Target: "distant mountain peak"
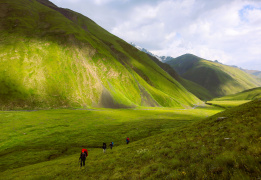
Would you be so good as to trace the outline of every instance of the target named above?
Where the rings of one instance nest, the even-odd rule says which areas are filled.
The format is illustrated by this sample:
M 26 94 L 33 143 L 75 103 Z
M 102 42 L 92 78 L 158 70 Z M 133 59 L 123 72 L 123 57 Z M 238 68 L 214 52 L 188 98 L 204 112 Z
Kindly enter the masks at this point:
M 163 62 L 169 61 L 170 60 L 174 58 L 170 56 L 159 56 L 154 54 L 148 50 L 139 46 L 132 42 L 130 44 L 141 51 L 142 51 L 154 57 Z

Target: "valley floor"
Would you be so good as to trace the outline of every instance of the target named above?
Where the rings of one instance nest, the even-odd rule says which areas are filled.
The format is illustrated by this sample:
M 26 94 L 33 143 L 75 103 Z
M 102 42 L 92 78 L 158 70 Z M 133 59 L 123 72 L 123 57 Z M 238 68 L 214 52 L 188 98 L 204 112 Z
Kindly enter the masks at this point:
M 196 143 L 198 136 L 197 131 L 201 137 L 200 146 L 209 144 L 211 140 L 204 140 L 204 131 L 205 127 L 200 130 L 199 124 L 204 122 L 206 118 L 225 110 L 214 106 L 205 106 L 192 109 L 181 110 L 166 108 L 124 109 L 70 110 L 66 109 L 33 111 L 29 112 L 23 111 L 4 111 L 0 112 L 0 121 L 2 128 L 0 135 L 1 139 L 0 156 L 0 176 L 5 179 L 101 179 L 123 179 L 130 178 L 135 179 L 140 178 L 145 179 L 149 177 L 156 179 L 163 176 L 172 179 L 185 179 L 191 177 L 196 168 L 195 162 L 200 161 L 199 157 L 209 150 L 199 150 Z M 78 159 L 82 148 L 87 148 L 89 152 L 85 168 L 80 168 Z M 195 167 L 190 167 L 191 173 L 185 168 L 191 166 L 188 162 L 193 159 L 198 159 L 193 162 Z M 102 143 L 107 142 L 107 149 L 105 154 L 102 150 Z M 213 152 L 219 153 L 221 147 L 214 145 Z M 198 177 L 203 177 L 204 173 L 208 174 L 205 166 Z M 219 165 L 212 170 L 227 173 L 227 171 L 218 169 Z M 109 149 L 109 144 L 112 140 L 114 144 L 113 150 Z M 130 137 L 130 144 L 126 145 L 125 138 Z M 190 145 L 183 146 L 185 142 L 190 142 Z M 191 150 L 195 152 L 195 156 L 191 154 Z M 194 131 L 190 130 L 195 126 Z

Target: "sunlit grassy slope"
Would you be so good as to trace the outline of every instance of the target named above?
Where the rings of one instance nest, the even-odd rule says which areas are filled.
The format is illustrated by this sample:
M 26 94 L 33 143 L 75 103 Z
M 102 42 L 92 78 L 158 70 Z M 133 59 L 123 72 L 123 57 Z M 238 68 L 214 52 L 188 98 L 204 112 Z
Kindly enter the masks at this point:
M 260 88 L 255 88 L 243 91 L 244 92 L 237 93 L 235 94 L 222 97 L 213 99 L 215 101 L 226 101 L 233 100 L 231 101 L 236 100 L 249 100 L 260 99 L 261 97 L 261 88 L 259 87 Z
M 109 33 L 87 17 L 67 9 L 59 8 L 47 0 L 17 0 L 13 1 L 5 0 L 0 0 L 0 108 L 5 109 L 30 108 L 79 107 L 109 107 L 113 108 L 143 106 L 187 107 L 202 102 L 189 92 L 168 74 L 164 71 L 142 52 L 133 47 L 117 37 Z
M 226 109 L 232 108 L 246 103 L 250 102 L 250 100 L 222 100 L 224 101 L 218 100 L 210 100 L 212 101 L 207 101 L 206 104 L 214 106 L 219 107 Z
M 255 78 L 251 75 L 237 68 L 206 60 L 198 57 L 191 54 L 186 54 L 167 62 L 165 62 L 169 64 L 184 78 L 194 82 L 202 86 L 208 90 L 215 97 L 233 94 L 244 90 L 253 88 L 261 86 L 261 82 Z
M 9 134 L 9 138 L 3 139 L 4 145 L 1 149 L 1 169 L 7 170 L 0 173 L 1 177 L 5 179 L 111 179 L 235 179 L 259 179 L 261 175 L 261 130 L 261 103 L 259 99 L 249 103 L 231 109 L 202 120 L 205 117 L 218 110 L 201 108 L 188 110 L 169 110 L 164 109 L 150 112 L 142 109 L 132 114 L 132 110 L 92 111 L 77 111 L 71 112 L 58 110 L 33 112 L 6 112 L 1 114 L 1 120 L 14 128 L 1 131 L 1 137 L 5 137 L 3 133 Z M 89 155 L 86 168 L 80 168 L 78 162 L 80 146 L 89 148 Z M 106 142 L 115 141 L 115 147 L 103 154 L 101 147 L 102 141 Z M 126 136 L 131 136 L 131 143 L 127 145 L 123 143 Z M 15 158 L 14 152 L 21 148 L 19 159 Z M 17 124 L 11 122 L 19 122 L 19 118 L 24 118 L 26 122 Z M 34 134 L 39 134 L 37 139 Z M 44 141 L 48 138 L 49 142 Z M 41 127 L 37 126 L 42 123 Z

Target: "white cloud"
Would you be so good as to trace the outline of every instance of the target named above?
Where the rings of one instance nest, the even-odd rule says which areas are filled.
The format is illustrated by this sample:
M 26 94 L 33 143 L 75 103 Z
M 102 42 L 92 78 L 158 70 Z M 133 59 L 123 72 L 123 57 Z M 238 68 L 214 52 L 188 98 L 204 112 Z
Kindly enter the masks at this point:
M 261 70 L 260 64 L 261 52 L 259 49 L 261 48 L 261 1 L 257 0 L 212 0 L 210 1 L 204 0 L 111 0 L 50 0 L 59 6 L 72 9 L 85 15 L 112 33 L 128 42 L 133 42 L 138 45 L 148 49 L 159 55 L 170 55 L 175 57 L 187 53 L 192 53 L 207 59 L 220 61 L 227 64 L 232 64 L 250 69 L 257 69 Z

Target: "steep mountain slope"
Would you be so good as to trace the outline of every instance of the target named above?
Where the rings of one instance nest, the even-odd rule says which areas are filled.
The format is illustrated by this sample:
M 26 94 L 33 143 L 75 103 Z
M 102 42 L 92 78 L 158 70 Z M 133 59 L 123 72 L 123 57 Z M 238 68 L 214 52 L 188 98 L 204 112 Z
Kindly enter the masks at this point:
M 247 90 L 245 90 L 245 91 L 230 95 L 218 98 L 212 99 L 215 101 L 219 101 L 236 100 L 252 100 L 261 98 L 261 87 L 257 88 L 255 88 Z
M 35 108 L 80 106 L 93 107 L 109 107 L 114 108 L 123 107 L 146 106 L 170 106 L 181 107 L 190 106 L 201 102 L 195 96 L 190 93 L 168 74 L 152 61 L 145 53 L 141 52 L 127 43 L 103 29 L 90 19 L 80 14 L 67 9 L 59 8 L 47 0 L 18 0 L 14 1 L 4 0 L 0 0 L 0 58 L 0 103 L 2 109 L 19 108 Z
M 209 90 L 214 97 L 227 95 L 236 93 L 244 90 L 253 88 L 261 86 L 261 82 L 252 76 L 245 72 L 236 68 L 224 65 L 219 63 L 206 60 L 198 57 L 191 54 L 186 54 L 169 61 L 165 63 L 169 64 L 173 68 L 184 78 L 194 82 L 200 85 Z
M 141 51 L 145 52 L 155 63 L 168 73 L 183 86 L 190 92 L 198 97 L 199 99 L 204 100 L 208 100 L 213 98 L 209 91 L 203 87 L 191 81 L 187 80 L 183 78 L 175 72 L 175 71 L 170 65 L 165 63 L 167 61 L 169 61 L 173 59 L 173 57 L 167 56 L 158 56 L 152 53 L 146 49 L 138 46 L 133 43 L 130 44 L 135 47 Z
M 183 78 L 175 72 L 175 70 L 168 64 L 162 62 L 158 60 L 159 59 L 155 57 L 148 54 L 149 57 L 158 65 L 164 70 L 168 73 L 190 92 L 198 97 L 199 99 L 204 100 L 208 100 L 213 98 L 210 92 L 206 89 L 198 84 L 195 83 L 191 81 L 187 80 Z

